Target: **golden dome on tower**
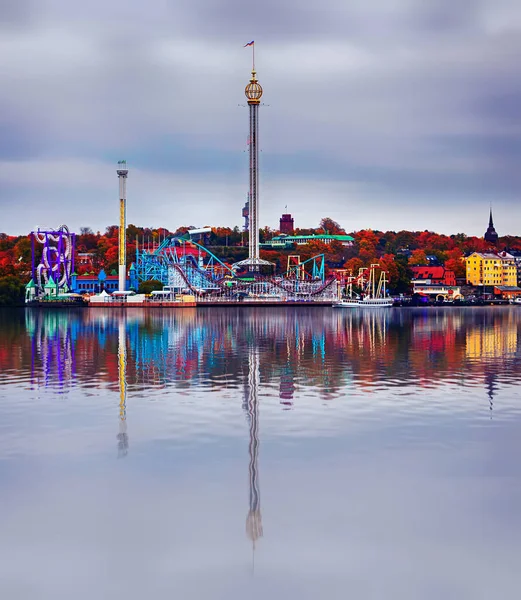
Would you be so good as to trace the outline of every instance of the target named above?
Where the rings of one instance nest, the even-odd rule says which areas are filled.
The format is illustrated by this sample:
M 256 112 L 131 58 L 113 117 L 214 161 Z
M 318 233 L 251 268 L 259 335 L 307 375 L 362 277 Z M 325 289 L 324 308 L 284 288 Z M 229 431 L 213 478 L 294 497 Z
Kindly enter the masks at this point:
M 252 70 L 252 76 L 250 80 L 245 89 L 245 95 L 249 104 L 259 104 L 263 93 L 262 87 L 258 82 L 256 78 L 256 74 L 255 70 Z

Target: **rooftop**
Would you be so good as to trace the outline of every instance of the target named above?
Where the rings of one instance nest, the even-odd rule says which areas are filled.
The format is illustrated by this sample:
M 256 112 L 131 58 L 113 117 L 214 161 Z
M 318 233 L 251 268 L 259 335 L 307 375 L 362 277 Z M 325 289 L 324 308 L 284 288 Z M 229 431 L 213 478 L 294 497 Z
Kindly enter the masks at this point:
M 507 252 L 503 251 L 502 251 L 497 253 L 489 252 L 482 252 L 484 253 L 477 252 L 473 252 L 469 257 L 476 255 L 482 258 L 489 259 L 512 259 L 515 257 L 513 256 Z
M 291 235 L 282 234 L 273 237 L 270 241 L 290 241 L 298 239 L 300 240 L 305 239 L 310 241 L 320 239 L 327 239 L 341 241 L 354 241 L 354 238 L 348 235 L 321 234 L 307 235 Z

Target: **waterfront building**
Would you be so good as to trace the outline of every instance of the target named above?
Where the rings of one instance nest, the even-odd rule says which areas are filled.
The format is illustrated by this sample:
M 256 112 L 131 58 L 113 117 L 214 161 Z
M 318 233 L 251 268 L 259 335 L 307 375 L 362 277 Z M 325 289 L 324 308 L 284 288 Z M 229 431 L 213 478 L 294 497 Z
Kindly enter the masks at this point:
M 78 293 L 85 292 L 93 294 L 98 293 L 104 290 L 110 293 L 119 290 L 119 274 L 113 271 L 108 276 L 103 268 L 97 274 L 93 273 L 89 274 L 80 275 L 73 273 L 71 279 L 71 291 Z M 128 272 L 126 279 L 126 290 L 138 290 L 138 284 L 136 270 L 133 263 Z
M 454 300 L 462 298 L 460 287 L 456 285 L 456 277 L 454 272 L 442 266 L 416 266 L 412 267 L 413 277 L 411 281 L 413 286 L 413 293 L 423 296 L 432 297 L 438 300 Z
M 512 255 L 514 259 L 516 265 L 517 273 L 517 285 L 521 287 L 521 251 L 517 250 L 508 250 L 508 253 Z
M 274 237 L 270 240 L 262 244 L 260 244 L 261 248 L 272 249 L 281 249 L 290 248 L 294 245 L 305 245 L 316 241 L 328 244 L 334 241 L 339 241 L 345 246 L 349 246 L 353 245 L 354 239 L 353 237 L 346 235 L 320 234 L 312 235 L 291 235 L 281 234 Z
M 474 252 L 466 258 L 466 279 L 468 284 L 476 286 L 517 286 L 517 269 L 514 257 L 505 251 L 498 253 L 489 252 L 485 253 Z
M 461 288 L 458 286 L 449 286 L 445 284 L 429 284 L 421 282 L 413 282 L 413 293 L 430 298 L 433 298 L 438 301 L 443 301 L 462 300 Z
M 505 286 L 501 285 L 499 286 L 494 286 L 493 292 L 494 296 L 498 296 L 504 299 L 512 300 L 521 296 L 521 288 L 517 286 Z
M 431 284 L 451 286 L 456 286 L 456 277 L 454 271 L 449 270 L 442 266 L 415 266 L 411 268 L 413 273 L 412 282 L 414 284 Z

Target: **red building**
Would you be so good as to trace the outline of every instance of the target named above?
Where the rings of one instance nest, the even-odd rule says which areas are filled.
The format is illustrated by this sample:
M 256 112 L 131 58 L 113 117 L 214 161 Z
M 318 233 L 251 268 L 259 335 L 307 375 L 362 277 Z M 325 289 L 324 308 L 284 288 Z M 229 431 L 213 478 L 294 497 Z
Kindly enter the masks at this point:
M 294 220 L 291 214 L 283 214 L 280 219 L 280 225 L 279 229 L 280 233 L 286 234 L 288 235 L 292 235 L 294 230 Z
M 442 266 L 412 266 L 413 275 L 412 282 L 423 283 L 433 285 L 437 285 L 456 286 L 456 277 L 454 272 L 446 269 Z

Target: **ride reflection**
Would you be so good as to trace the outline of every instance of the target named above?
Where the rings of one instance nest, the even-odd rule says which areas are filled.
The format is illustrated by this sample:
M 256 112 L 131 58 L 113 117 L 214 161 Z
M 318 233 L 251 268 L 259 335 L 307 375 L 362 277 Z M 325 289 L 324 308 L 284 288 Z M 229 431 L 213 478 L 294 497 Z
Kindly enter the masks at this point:
M 67 315 L 58 311 L 45 311 L 25 310 L 25 326 L 31 340 L 31 383 L 38 385 L 43 384 L 44 387 L 53 386 L 63 389 L 69 387 L 76 373 L 76 341 L 79 328 L 74 326 L 69 320 Z
M 253 561 L 257 539 L 263 536 L 260 496 L 258 464 L 259 446 L 259 414 L 258 397 L 260 382 L 260 366 L 259 351 L 257 347 L 250 347 L 248 354 L 248 375 L 245 387 L 245 401 L 243 406 L 246 410 L 249 427 L 249 511 L 246 520 L 246 534 L 252 542 Z
M 127 429 L 126 412 L 126 401 L 127 387 L 126 376 L 127 360 L 126 337 L 126 320 L 122 315 L 118 324 L 118 364 L 119 386 L 119 432 L 117 436 L 118 444 L 118 458 L 126 456 L 128 452 L 129 444 Z
M 129 386 L 136 392 L 172 386 L 180 389 L 238 387 L 243 353 L 253 343 L 262 355 L 263 377 L 267 384 L 276 383 L 282 408 L 290 408 L 303 388 L 310 387 L 324 400 L 343 397 L 347 388 L 355 391 L 409 386 L 434 388 L 447 383 L 482 388 L 495 403 L 503 385 L 518 383 L 521 363 L 521 310 L 515 309 L 432 309 L 376 311 L 372 312 L 312 309 L 190 309 L 150 312 L 136 310 L 128 313 L 98 310 L 64 311 L 25 309 L 25 333 L 12 318 L 2 322 L 2 331 L 9 341 L 9 350 L 0 351 L 0 367 L 4 372 L 21 373 L 39 386 L 60 387 L 64 392 L 73 385 L 95 387 L 120 380 L 120 365 L 117 349 L 121 318 L 126 321 L 125 390 Z

